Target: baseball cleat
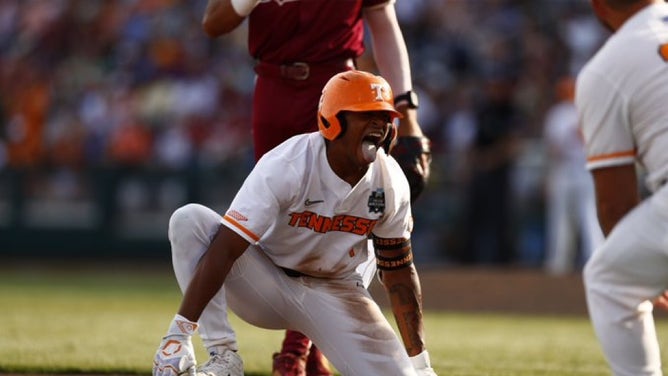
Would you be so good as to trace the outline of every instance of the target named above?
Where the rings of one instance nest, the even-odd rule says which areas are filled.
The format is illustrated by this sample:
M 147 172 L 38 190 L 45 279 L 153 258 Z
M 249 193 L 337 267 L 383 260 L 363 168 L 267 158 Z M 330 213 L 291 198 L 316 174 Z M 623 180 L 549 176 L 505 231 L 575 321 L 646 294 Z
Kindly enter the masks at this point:
M 234 351 L 226 349 L 221 354 L 211 353 L 208 361 L 204 364 L 197 368 L 197 376 L 244 376 L 243 366 L 243 362 L 240 356 Z
M 274 353 L 273 357 L 272 376 L 306 376 L 306 358 L 298 356 L 292 353 L 287 352 L 285 353 Z
M 333 374 L 329 366 L 329 362 L 319 349 L 315 346 L 312 346 L 308 355 L 306 363 L 306 376 L 332 376 Z

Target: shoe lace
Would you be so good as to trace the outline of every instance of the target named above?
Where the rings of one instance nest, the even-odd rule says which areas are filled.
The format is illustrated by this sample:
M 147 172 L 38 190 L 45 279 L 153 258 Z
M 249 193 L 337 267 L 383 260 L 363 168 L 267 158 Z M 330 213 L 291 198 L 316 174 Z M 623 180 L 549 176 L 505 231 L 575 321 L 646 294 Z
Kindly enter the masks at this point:
M 235 353 L 230 350 L 225 350 L 222 354 L 214 353 L 210 353 L 210 357 L 207 362 L 200 367 L 198 371 L 210 375 L 220 376 L 223 375 L 227 376 L 232 371 L 241 372 L 239 361 Z

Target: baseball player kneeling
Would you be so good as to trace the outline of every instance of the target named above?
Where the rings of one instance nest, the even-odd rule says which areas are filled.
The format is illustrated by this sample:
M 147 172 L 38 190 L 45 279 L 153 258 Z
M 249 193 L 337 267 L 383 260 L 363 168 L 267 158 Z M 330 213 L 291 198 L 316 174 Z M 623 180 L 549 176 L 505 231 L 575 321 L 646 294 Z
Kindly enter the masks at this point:
M 391 89 L 383 78 L 361 71 L 348 71 L 333 76 L 323 89 L 318 111 L 319 132 L 294 136 L 263 156 L 243 184 L 224 216 L 204 206 L 191 203 L 176 210 L 170 219 L 169 234 L 176 277 L 184 295 L 180 307 L 155 355 L 153 375 L 201 374 L 210 375 L 244 375 L 234 331 L 225 316 L 207 314 L 208 308 L 223 313 L 228 306 L 242 319 L 261 328 L 297 330 L 309 336 L 342 375 L 434 375 L 424 341 L 419 277 L 413 264 L 410 237 L 412 226 L 409 185 L 397 162 L 386 155 L 383 146 L 393 134 L 393 120 L 401 115 L 394 109 Z M 367 260 L 367 238 L 373 239 L 377 263 L 404 346 L 365 287 L 357 266 Z M 197 330 L 202 338 L 222 338 L 208 362 L 197 369 L 191 338 Z

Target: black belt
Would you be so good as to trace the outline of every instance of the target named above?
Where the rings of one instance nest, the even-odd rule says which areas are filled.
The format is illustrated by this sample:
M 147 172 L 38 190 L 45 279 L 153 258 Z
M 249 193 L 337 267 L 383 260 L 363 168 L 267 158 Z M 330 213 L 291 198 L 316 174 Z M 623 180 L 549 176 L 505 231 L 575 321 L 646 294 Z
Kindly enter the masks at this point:
M 280 267 L 284 272 L 287 276 L 294 278 L 299 277 L 308 276 L 308 275 L 292 269 L 281 267 Z
M 302 62 L 295 62 L 283 64 L 274 64 L 260 61 L 255 65 L 254 69 L 258 75 L 301 81 L 314 76 L 324 76 L 328 78 L 339 72 L 354 69 L 354 64 L 352 59 L 347 59 L 337 62 L 310 63 Z

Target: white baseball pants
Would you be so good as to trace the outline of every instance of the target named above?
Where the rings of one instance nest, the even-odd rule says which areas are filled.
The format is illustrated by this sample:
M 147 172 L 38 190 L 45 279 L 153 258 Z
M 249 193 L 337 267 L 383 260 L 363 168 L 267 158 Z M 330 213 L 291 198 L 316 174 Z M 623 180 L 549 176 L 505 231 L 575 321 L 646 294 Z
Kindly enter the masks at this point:
M 662 375 L 660 352 L 652 311 L 653 307 L 651 301 L 668 288 L 668 191 L 665 187 L 636 207 L 621 220 L 598 249 L 594 253 L 586 265 L 584 272 L 587 302 L 591 320 L 605 356 L 614 374 L 620 376 Z
M 205 346 L 222 345 L 237 350 L 236 336 L 228 321 L 227 305 L 241 318 L 253 325 L 268 329 L 290 329 L 300 331 L 312 340 L 342 375 L 416 375 L 404 347 L 380 309 L 370 296 L 359 275 L 353 275 L 346 279 L 335 280 L 307 277 L 289 277 L 267 257 L 259 247 L 252 246 L 235 262 L 222 288 L 205 309 L 199 321 L 199 331 Z M 181 290 L 185 291 L 194 273 L 196 266 L 222 222 L 220 215 L 205 206 L 190 204 L 176 210 L 170 219 L 169 231 L 174 269 Z

